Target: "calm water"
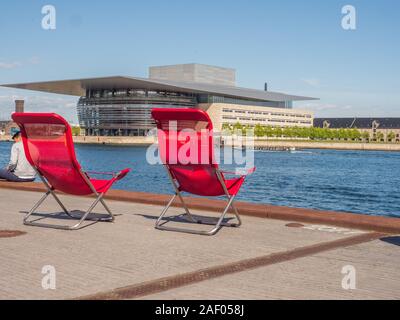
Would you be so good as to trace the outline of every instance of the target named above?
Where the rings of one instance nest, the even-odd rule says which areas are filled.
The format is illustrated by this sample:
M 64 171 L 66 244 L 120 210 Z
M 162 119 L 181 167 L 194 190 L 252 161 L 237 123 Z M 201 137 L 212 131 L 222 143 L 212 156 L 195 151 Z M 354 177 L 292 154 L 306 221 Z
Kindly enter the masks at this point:
M 238 198 L 242 200 L 294 207 L 299 207 L 400 217 L 400 153 L 351 151 L 314 150 L 295 153 L 281 152 L 256 152 L 255 159 L 257 169 L 256 173 L 249 178 L 243 188 Z M 171 193 L 172 189 L 164 168 L 160 165 L 154 166 L 148 165 L 145 158 L 146 148 L 120 146 L 76 145 L 76 151 L 78 158 L 84 169 L 99 171 L 116 170 L 128 167 L 134 169 L 129 175 L 115 186 L 119 189 L 133 190 L 157 193 Z M 0 168 L 7 163 L 11 146 L 11 143 L 0 143 Z

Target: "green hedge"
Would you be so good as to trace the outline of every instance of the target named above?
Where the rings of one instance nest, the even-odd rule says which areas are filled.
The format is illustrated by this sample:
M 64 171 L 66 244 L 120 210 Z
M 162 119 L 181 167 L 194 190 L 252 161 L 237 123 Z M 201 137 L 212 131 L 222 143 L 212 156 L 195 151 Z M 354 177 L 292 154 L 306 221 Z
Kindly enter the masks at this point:
M 75 136 L 79 136 L 80 134 L 80 127 L 76 126 L 72 126 L 71 128 L 72 132 L 72 135 Z
M 254 134 L 256 137 L 295 138 L 299 138 L 317 140 L 369 140 L 370 138 L 368 132 L 361 132 L 357 129 L 335 129 L 311 127 L 307 128 L 301 127 L 291 127 L 283 128 L 268 126 L 257 125 L 253 128 L 236 123 L 235 125 L 231 126 L 227 124 L 223 124 L 223 129 L 231 131 L 237 130 L 241 130 L 245 133 L 248 129 L 254 129 Z

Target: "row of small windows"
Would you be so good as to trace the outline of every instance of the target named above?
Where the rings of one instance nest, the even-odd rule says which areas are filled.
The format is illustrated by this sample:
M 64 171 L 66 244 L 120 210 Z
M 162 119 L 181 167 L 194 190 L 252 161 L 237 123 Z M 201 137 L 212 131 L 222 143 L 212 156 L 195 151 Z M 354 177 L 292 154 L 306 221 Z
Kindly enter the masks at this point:
M 111 90 L 107 89 L 97 89 L 95 90 L 86 90 L 86 98 L 102 98 L 125 97 L 183 97 L 192 98 L 196 95 L 189 93 L 176 92 L 164 91 L 154 91 L 142 89 L 115 89 Z
M 143 137 L 147 136 L 150 130 L 146 129 L 108 129 L 88 128 L 90 129 L 85 129 L 85 135 L 88 136 L 134 136 Z
M 268 107 L 281 108 L 286 108 L 290 109 L 294 106 L 292 101 L 261 101 L 237 98 L 222 96 L 209 95 L 205 94 L 199 94 L 198 99 L 199 103 L 221 103 L 237 105 L 258 106 Z
M 305 124 L 312 124 L 312 122 L 310 121 L 289 120 L 279 119 L 273 119 L 257 118 L 243 117 L 223 116 L 224 121 L 225 120 L 242 121 L 247 121 L 264 122 L 283 123 Z
M 230 109 L 224 108 L 223 111 L 225 113 L 245 114 L 254 115 L 258 115 L 277 116 L 296 117 L 297 118 L 307 118 L 311 119 L 312 117 L 311 115 L 307 114 L 298 114 L 282 113 L 272 112 L 252 111 L 240 110 Z

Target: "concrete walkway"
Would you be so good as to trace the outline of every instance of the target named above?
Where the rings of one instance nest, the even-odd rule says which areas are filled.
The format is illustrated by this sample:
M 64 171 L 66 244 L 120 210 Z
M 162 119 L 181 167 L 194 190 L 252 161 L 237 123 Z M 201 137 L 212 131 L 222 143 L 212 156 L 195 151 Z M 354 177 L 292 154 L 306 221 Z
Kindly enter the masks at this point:
M 243 217 L 243 226 L 238 229 L 223 228 L 215 237 L 208 237 L 159 231 L 154 229 L 154 222 L 163 207 L 118 201 L 107 201 L 113 211 L 117 216 L 115 223 L 97 223 L 79 231 L 64 231 L 23 226 L 22 221 L 23 213 L 34 205 L 42 194 L 34 192 L 0 189 L 0 230 L 19 230 L 27 233 L 14 238 L 0 238 L 0 299 L 74 299 L 78 298 L 133 299 L 345 299 L 387 299 L 400 298 L 400 277 L 398 273 L 400 258 L 400 238 L 392 235 L 382 241 L 387 236 L 375 232 L 309 225 L 297 228 L 287 227 L 288 221 L 273 220 L 247 216 Z M 351 264 L 356 270 L 356 290 L 343 290 L 342 285 L 342 268 Z M 43 266 L 54 266 L 56 273 L 56 290 L 46 290 L 42 288 Z M 84 210 L 90 205 L 91 199 L 62 196 L 68 208 Z M 61 211 L 54 200 L 49 200 L 39 213 L 53 213 Z M 178 208 L 173 208 L 170 212 L 178 214 L 183 212 Z M 215 213 L 196 211 L 200 215 L 215 215 Z M 47 222 L 60 222 L 59 219 L 49 218 Z M 202 229 L 207 226 L 194 226 Z M 62 219 L 62 224 L 69 221 Z

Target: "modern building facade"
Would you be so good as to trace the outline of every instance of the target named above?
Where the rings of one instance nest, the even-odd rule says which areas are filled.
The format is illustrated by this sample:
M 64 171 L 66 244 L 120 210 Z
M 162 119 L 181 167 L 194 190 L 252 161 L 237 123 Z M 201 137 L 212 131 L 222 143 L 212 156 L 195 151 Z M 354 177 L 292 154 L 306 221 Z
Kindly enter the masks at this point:
M 200 108 L 208 112 L 214 124 L 215 130 L 221 130 L 224 124 L 234 124 L 238 122 L 244 125 L 253 126 L 258 124 L 283 127 L 290 126 L 309 127 L 313 125 L 313 113 L 305 110 L 293 109 L 293 101 L 314 100 L 314 98 L 236 87 L 236 70 L 225 68 L 196 64 L 150 67 L 149 72 L 149 78 L 115 77 L 84 79 L 18 84 L 3 85 L 8 87 L 71 95 L 80 96 L 77 108 L 80 126 L 88 136 L 144 136 L 156 126 L 151 117 L 151 108 Z
M 314 126 L 321 128 L 342 129 L 340 128 L 348 129 L 355 128 L 362 132 L 367 132 L 369 135 L 371 140 L 376 141 L 378 140 L 381 141 L 400 142 L 400 118 L 314 118 Z

